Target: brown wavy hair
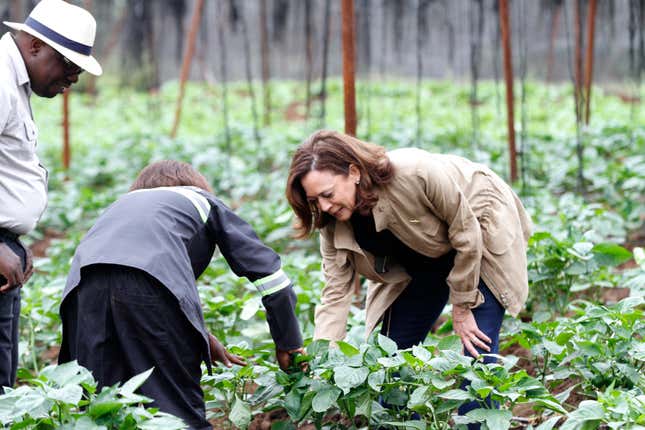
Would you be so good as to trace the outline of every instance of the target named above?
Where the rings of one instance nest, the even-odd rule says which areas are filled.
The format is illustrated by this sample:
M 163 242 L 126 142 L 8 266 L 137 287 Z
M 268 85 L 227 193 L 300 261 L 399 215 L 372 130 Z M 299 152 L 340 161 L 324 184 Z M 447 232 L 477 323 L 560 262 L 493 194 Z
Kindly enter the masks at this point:
M 309 172 L 314 170 L 321 171 L 327 170 L 335 174 L 349 175 L 350 165 L 356 166 L 360 172 L 360 182 L 357 186 L 356 210 L 365 215 L 369 213 L 379 199 L 375 188 L 391 182 L 394 172 L 394 168 L 386 154 L 385 148 L 371 143 L 365 142 L 343 133 L 327 130 L 319 130 L 311 135 L 297 148 L 292 160 L 287 181 L 286 194 L 287 199 L 297 218 L 294 226 L 296 230 L 296 238 L 303 238 L 310 234 L 315 229 L 319 229 L 325 226 L 334 218 L 330 215 L 320 211 L 316 205 L 309 202 L 301 182 L 302 178 Z
M 213 191 L 204 176 L 188 163 L 172 160 L 163 160 L 147 165 L 139 174 L 130 188 L 130 191 L 162 187 L 181 186 L 194 186 L 209 192 Z

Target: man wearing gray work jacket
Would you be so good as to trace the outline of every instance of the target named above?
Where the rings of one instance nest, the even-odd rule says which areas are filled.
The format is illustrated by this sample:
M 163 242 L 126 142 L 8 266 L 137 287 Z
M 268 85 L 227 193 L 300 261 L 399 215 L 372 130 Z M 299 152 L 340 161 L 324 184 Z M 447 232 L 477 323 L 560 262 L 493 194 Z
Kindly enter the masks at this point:
M 61 0 L 42 0 L 34 8 L 24 23 L 3 23 L 18 32 L 14 35 L 8 32 L 0 40 L 0 394 L 4 392 L 3 387 L 11 387 L 15 382 L 18 359 L 18 328 L 20 309 L 20 288 L 30 277 L 32 270 L 30 253 L 18 237 L 32 231 L 47 205 L 47 172 L 36 155 L 37 133 L 30 104 L 31 92 L 41 97 L 53 98 L 78 81 L 78 76 L 84 70 L 97 76 L 102 73 L 101 66 L 91 55 L 97 23 L 88 11 Z

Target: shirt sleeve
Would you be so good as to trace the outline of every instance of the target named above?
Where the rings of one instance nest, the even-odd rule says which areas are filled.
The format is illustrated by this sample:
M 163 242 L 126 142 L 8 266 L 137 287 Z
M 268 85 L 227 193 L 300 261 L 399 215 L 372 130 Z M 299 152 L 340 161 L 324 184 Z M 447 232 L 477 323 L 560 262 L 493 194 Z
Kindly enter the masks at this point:
M 328 228 L 321 230 L 320 243 L 323 271 L 325 279 L 325 286 L 322 292 L 321 304 L 316 307 L 314 339 L 326 339 L 332 341 L 342 340 L 346 336 L 347 326 L 347 321 L 353 296 L 353 283 L 355 271 L 350 261 L 343 257 L 335 247 L 333 241 L 333 231 Z
M 216 243 L 224 257 L 235 274 L 248 279 L 254 284 L 262 296 L 262 301 L 266 309 L 267 319 L 272 337 L 278 349 L 283 350 L 291 350 L 302 346 L 302 337 L 295 311 L 296 298 L 292 283 L 282 269 L 280 257 L 260 240 L 251 226 L 220 201 L 211 197 L 211 209 L 207 222 L 214 235 Z
M 422 179 L 425 193 L 431 206 L 431 211 L 448 225 L 448 239 L 451 245 L 456 251 L 454 265 L 447 279 L 450 291 L 449 300 L 451 304 L 467 306 L 472 308 L 477 306 L 483 302 L 483 298 L 478 288 L 483 247 L 483 241 L 480 225 L 464 193 L 448 171 L 438 162 L 430 162 L 431 166 L 423 164 L 416 170 Z

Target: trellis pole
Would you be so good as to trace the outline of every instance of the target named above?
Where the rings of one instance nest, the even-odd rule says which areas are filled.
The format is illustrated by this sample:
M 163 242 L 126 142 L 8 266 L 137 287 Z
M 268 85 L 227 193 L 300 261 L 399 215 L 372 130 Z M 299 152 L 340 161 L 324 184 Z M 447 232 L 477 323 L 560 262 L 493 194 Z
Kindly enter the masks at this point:
M 263 125 L 266 126 L 270 125 L 271 119 L 270 113 L 271 106 L 270 75 L 269 34 L 267 16 L 267 0 L 260 0 L 260 23 L 261 45 L 261 65 L 263 97 L 263 104 L 264 108 L 263 115 Z
M 71 152 L 70 148 L 69 129 L 69 97 L 71 88 L 67 88 L 63 94 L 63 116 L 62 120 L 63 136 L 63 148 L 62 155 L 63 167 L 66 172 L 69 170 L 70 164 L 70 160 Z
M 517 180 L 516 151 L 515 144 L 514 113 L 513 78 L 512 61 L 508 4 L 508 0 L 500 0 L 499 7 L 500 24 L 504 56 L 504 73 L 506 86 L 507 118 L 509 149 L 510 179 L 512 183 Z
M 176 136 L 180 121 L 183 99 L 185 91 L 185 83 L 188 77 L 192 60 L 194 53 L 197 33 L 200 25 L 204 0 L 197 0 L 193 14 L 187 42 L 180 74 L 180 85 L 176 108 L 174 122 L 171 134 L 172 139 Z
M 343 67 L 344 95 L 345 133 L 354 136 L 356 135 L 357 122 L 356 113 L 355 90 L 355 25 L 354 4 L 353 0 L 342 0 L 342 17 Z
M 597 0 L 590 0 L 587 16 L 587 51 L 585 57 L 585 73 L 584 77 L 585 85 L 585 108 L 584 112 L 585 116 L 585 124 L 588 125 L 590 120 L 590 109 L 591 89 L 591 85 L 593 78 L 594 45 L 595 33 L 595 18 L 597 6 Z

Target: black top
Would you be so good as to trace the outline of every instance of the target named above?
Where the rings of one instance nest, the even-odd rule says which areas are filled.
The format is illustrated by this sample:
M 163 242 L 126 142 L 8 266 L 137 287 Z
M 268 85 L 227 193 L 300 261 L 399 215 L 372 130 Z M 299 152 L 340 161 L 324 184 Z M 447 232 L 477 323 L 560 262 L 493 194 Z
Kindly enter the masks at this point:
M 378 274 L 387 272 L 390 264 L 394 261 L 403 266 L 408 273 L 424 272 L 430 270 L 435 271 L 440 269 L 449 272 L 454 264 L 454 251 L 437 258 L 430 257 L 417 252 L 405 244 L 387 228 L 377 233 L 374 218 L 372 214 L 365 216 L 355 212 L 350 219 L 356 241 L 363 250 L 369 252 L 375 256 L 375 268 Z
M 208 346 L 208 340 L 195 281 L 209 265 L 217 246 L 235 274 L 249 279 L 261 293 L 272 337 L 280 350 L 290 350 L 302 346 L 302 339 L 295 311 L 296 298 L 291 282 L 282 270 L 279 256 L 259 239 L 251 226 L 213 195 L 195 187 L 163 187 L 135 191 L 123 195 L 104 212 L 82 240 L 75 253 L 63 295 L 63 300 L 81 281 L 81 269 L 92 264 L 114 264 L 140 269 L 157 279 L 176 296 L 182 310 L 194 327 L 201 332 Z

